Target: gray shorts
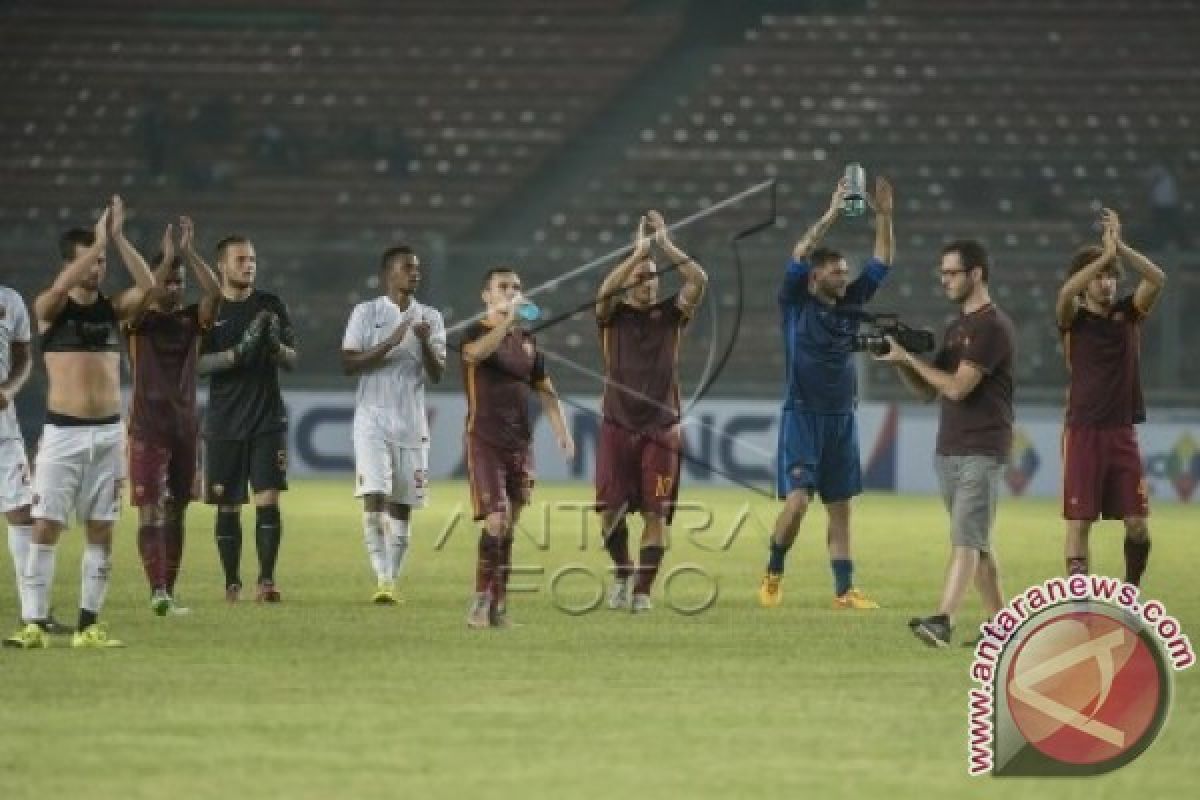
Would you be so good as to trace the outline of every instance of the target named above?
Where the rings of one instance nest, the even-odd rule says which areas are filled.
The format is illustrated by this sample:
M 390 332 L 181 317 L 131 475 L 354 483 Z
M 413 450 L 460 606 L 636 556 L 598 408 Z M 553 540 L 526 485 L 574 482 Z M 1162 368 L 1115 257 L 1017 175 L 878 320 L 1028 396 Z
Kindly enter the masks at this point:
M 987 554 L 991 549 L 991 529 L 994 522 L 999 491 L 999 482 L 1006 463 L 994 456 L 980 455 L 947 456 L 935 455 L 935 465 L 945 505 L 951 517 L 951 540 L 953 545 L 971 548 Z

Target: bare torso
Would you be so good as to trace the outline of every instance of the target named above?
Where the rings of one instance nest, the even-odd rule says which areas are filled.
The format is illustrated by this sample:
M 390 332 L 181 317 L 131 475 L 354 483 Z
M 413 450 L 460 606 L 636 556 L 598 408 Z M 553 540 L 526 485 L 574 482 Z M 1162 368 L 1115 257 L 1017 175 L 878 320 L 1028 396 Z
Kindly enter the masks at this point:
M 121 404 L 119 385 L 119 370 L 120 354 L 107 352 L 45 352 L 45 361 L 49 384 L 47 400 L 48 411 L 86 419 L 106 417 L 119 413 Z

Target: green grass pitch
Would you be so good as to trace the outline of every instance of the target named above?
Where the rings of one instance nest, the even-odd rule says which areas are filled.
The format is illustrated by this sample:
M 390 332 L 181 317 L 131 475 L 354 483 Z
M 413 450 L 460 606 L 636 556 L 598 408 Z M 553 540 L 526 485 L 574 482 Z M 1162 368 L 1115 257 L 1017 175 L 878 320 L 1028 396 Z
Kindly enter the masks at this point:
M 910 636 L 904 621 L 936 603 L 947 547 L 946 516 L 934 498 L 867 495 L 854 508 L 857 581 L 885 606 L 878 612 L 833 612 L 821 511 L 811 515 L 791 556 L 783 609 L 760 610 L 754 597 L 775 504 L 734 490 L 684 490 L 682 500 L 710 506 L 715 522 L 707 533 L 682 532 L 701 512 L 681 513 L 665 568 L 692 562 L 716 578 L 719 596 L 710 611 L 689 616 L 667 609 L 659 582 L 655 612 L 642 618 L 601 610 L 575 617 L 558 609 L 547 587 L 555 570 L 571 564 L 601 572 L 607 563 L 591 518 L 582 543 L 580 510 L 554 510 L 547 539 L 537 511 L 529 515 L 514 560 L 546 571 L 513 578 L 539 590 L 513 596 L 510 606 L 521 628 L 473 633 L 463 626 L 477 536 L 469 519 L 448 525 L 468 495 L 462 483 L 435 483 L 433 506 L 417 516 L 400 608 L 373 607 L 357 506 L 346 481 L 297 481 L 284 500 L 285 538 L 279 574 L 285 602 L 277 607 L 224 604 L 209 509 L 194 505 L 179 595 L 195 612 L 185 619 L 152 617 L 136 551 L 132 510 L 121 523 L 106 619 L 128 650 L 96 652 L 0 650 L 0 798 L 284 798 L 485 797 L 544 798 L 688 798 L 783 797 L 783 790 L 810 789 L 815 797 L 1116 797 L 1192 794 L 1195 742 L 1200 739 L 1200 668 L 1177 675 L 1175 707 L 1157 743 L 1134 764 L 1100 779 L 1042 781 L 967 778 L 965 751 L 968 650 L 931 651 Z M 1144 593 L 1161 599 L 1195 641 L 1200 641 L 1200 600 L 1195 577 L 1200 551 L 1194 508 L 1160 505 L 1153 510 L 1154 551 Z M 1010 595 L 1060 570 L 1062 532 L 1053 501 L 1005 500 L 998 520 L 998 551 Z M 75 530 L 60 549 L 54 605 L 68 620 L 77 601 L 80 534 Z M 1120 575 L 1121 528 L 1108 523 L 1093 534 L 1095 570 Z M 582 569 L 571 568 L 558 582 L 557 605 L 583 605 L 595 584 Z M 711 589 L 707 578 L 693 572 L 678 575 L 671 588 L 677 605 L 696 604 Z M 588 501 L 584 486 L 542 485 L 536 501 Z M 0 613 L 8 624 L 14 617 L 14 592 L 5 556 Z M 253 579 L 252 516 L 246 512 L 245 577 Z M 959 632 L 979 621 L 980 607 L 972 597 Z M 735 534 L 734 522 L 745 508 L 752 514 Z

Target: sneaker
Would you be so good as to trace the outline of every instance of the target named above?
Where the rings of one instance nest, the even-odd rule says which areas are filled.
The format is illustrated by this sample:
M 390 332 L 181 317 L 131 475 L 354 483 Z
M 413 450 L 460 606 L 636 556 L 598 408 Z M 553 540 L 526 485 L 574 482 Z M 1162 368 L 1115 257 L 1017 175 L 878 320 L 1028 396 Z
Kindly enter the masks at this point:
M 490 593 L 485 591 L 474 594 L 467 618 L 467 626 L 473 629 L 483 629 L 491 626 L 491 602 Z
M 281 603 L 281 595 L 277 587 L 273 581 L 260 581 L 257 586 L 256 597 L 256 602 L 265 603 Z
M 170 597 L 165 590 L 155 590 L 151 599 L 150 606 L 153 612 L 158 616 L 166 616 L 170 610 L 172 602 Z
M 610 610 L 625 610 L 629 609 L 631 602 L 631 589 L 632 577 L 625 577 L 627 578 L 616 579 L 610 588 L 607 597 L 607 605 Z
M 55 618 L 52 610 L 44 621 L 39 622 L 39 627 L 46 633 L 50 635 L 69 635 L 75 632 L 74 627 L 61 622 Z M 30 623 L 19 617 L 17 621 L 20 628 Z
M 652 610 L 653 606 L 649 594 L 633 593 L 630 608 L 630 612 L 635 614 L 648 612 Z
M 227 585 L 225 592 L 225 598 L 228 603 L 235 604 L 239 602 L 242 589 L 242 585 L 239 583 L 233 583 Z
M 40 627 L 48 634 L 53 635 L 69 635 L 75 633 L 75 627 L 61 622 L 56 619 L 51 611 L 45 620 L 40 623 Z
M 399 600 L 396 594 L 393 581 L 384 581 L 379 583 L 376 591 L 372 597 L 372 602 L 377 605 L 397 605 Z
M 505 603 L 500 604 L 489 607 L 489 623 L 491 627 L 506 629 L 517 627 L 517 623 L 513 622 L 507 613 L 507 608 Z
M 768 573 L 763 576 L 758 592 L 759 605 L 765 608 L 774 608 L 780 606 L 782 602 L 782 590 L 781 585 L 783 574 Z
M 872 600 L 863 592 L 859 589 L 855 588 L 851 588 L 845 594 L 833 598 L 833 609 L 846 609 L 867 610 L 880 608 L 879 604 Z
M 126 646 L 122 641 L 108 637 L 107 628 L 96 622 L 80 632 L 73 634 L 71 646 L 75 648 L 122 648 Z
M 178 603 L 177 599 L 173 597 L 169 597 L 169 604 L 168 615 L 175 616 L 183 616 L 191 614 L 191 608 L 183 606 Z
M 34 623 L 28 623 L 11 636 L 2 641 L 5 648 L 30 649 L 42 649 L 50 647 L 50 643 L 45 631 L 38 625 Z
M 939 614 L 928 617 L 910 620 L 910 626 L 915 636 L 931 647 L 944 648 L 949 645 L 952 632 L 952 627 L 947 616 L 943 614 Z

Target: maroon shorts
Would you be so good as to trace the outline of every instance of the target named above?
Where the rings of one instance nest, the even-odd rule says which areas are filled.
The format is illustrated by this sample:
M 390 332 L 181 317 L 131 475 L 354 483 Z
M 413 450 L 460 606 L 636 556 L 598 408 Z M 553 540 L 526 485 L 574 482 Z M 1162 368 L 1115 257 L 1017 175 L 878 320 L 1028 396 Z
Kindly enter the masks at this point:
M 186 505 L 192 498 L 194 481 L 197 468 L 196 439 L 189 437 L 182 437 L 169 445 L 131 437 L 129 441 L 129 475 L 132 486 L 131 502 L 135 506 L 157 505 L 169 499 Z
M 606 419 L 600 430 L 596 470 L 596 507 L 600 510 L 625 508 L 627 513 L 637 511 L 655 514 L 671 521 L 677 499 L 681 460 L 680 456 L 681 438 L 678 426 L 646 432 L 633 432 Z
M 534 483 L 532 456 L 529 449 L 513 450 L 496 447 L 474 436 L 467 435 L 464 442 L 467 461 L 467 468 L 475 520 L 481 520 L 493 513 L 508 513 L 514 505 L 525 505 L 529 503 Z
M 1112 428 L 1066 427 L 1063 436 L 1063 516 L 1069 520 L 1123 519 L 1133 517 L 1147 517 L 1149 512 L 1148 492 L 1135 430 L 1133 426 Z

